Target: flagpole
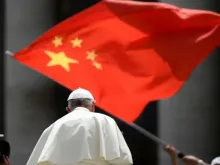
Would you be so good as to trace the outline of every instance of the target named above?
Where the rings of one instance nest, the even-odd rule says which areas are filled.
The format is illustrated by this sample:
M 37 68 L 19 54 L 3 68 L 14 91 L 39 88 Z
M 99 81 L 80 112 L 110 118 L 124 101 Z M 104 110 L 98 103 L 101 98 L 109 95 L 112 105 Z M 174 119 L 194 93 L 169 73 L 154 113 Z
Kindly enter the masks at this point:
M 168 144 L 167 143 L 150 132 L 140 126 L 135 123 L 126 123 L 128 124 L 139 132 L 141 133 L 145 136 L 149 138 L 158 144 L 164 147 Z
M 168 144 L 168 143 L 161 139 L 145 129 L 135 123 L 129 123 L 119 118 L 118 119 L 120 120 L 136 130 L 142 134 L 146 137 L 150 139 L 163 147 L 167 146 Z M 185 155 L 186 154 L 184 154 L 178 150 L 176 149 L 175 148 L 176 155 L 177 153 L 178 158 L 182 159 Z

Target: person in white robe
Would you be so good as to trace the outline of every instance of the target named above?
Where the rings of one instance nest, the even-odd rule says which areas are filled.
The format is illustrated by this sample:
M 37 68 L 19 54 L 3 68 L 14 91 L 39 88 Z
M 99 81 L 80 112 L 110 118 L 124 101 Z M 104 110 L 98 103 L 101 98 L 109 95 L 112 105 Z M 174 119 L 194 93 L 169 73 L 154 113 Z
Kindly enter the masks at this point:
M 216 157 L 216 158 L 212 160 L 211 165 L 220 165 L 220 157 Z
M 56 165 L 111 165 L 128 165 L 133 164 L 132 156 L 130 151 L 123 136 L 116 123 L 112 118 L 106 115 L 95 112 L 95 102 L 94 98 L 90 92 L 82 88 L 78 88 L 69 95 L 67 111 L 69 111 L 69 113 L 55 122 L 45 129 L 38 141 L 26 165 L 49 165 L 47 164 Z

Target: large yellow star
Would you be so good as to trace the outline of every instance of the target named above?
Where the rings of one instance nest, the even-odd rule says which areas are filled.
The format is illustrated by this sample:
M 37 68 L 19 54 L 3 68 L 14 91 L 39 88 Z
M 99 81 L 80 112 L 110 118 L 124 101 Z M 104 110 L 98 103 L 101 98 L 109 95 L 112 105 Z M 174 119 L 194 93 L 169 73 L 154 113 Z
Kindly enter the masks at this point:
M 87 56 L 86 59 L 88 60 L 95 61 L 95 59 L 98 55 L 94 52 L 96 51 L 89 51 L 91 52 L 87 52 Z
M 55 66 L 59 65 L 67 71 L 71 71 L 70 70 L 69 64 L 74 63 L 72 64 L 80 63 L 77 60 L 67 57 L 65 53 L 64 52 L 54 53 L 56 52 L 46 51 L 45 52 L 51 59 L 51 60 L 47 65 L 48 67 Z
M 62 40 L 64 39 L 61 37 L 55 36 L 54 40 L 52 42 L 56 48 L 57 47 L 63 45 Z
M 101 70 L 102 69 L 102 65 L 101 64 L 97 62 L 93 62 L 93 66 L 97 67 L 95 68 Z
M 82 40 L 77 37 L 73 40 L 71 40 L 71 41 L 73 48 L 78 47 L 80 48 L 83 41 L 84 40 Z

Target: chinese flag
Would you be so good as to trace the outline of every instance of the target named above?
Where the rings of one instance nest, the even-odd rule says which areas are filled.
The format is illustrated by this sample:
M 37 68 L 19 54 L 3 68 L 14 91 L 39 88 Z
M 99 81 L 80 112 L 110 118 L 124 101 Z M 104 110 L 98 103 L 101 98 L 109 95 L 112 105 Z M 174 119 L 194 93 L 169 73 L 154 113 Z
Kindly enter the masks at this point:
M 57 25 L 44 34 L 29 46 L 15 54 L 13 58 L 47 76 L 66 87 L 73 90 L 79 87 L 85 88 L 91 91 L 96 99 L 98 106 L 108 112 L 128 122 L 133 122 L 140 114 L 148 102 L 155 100 L 169 97 L 175 94 L 198 64 L 201 62 L 220 45 L 220 15 L 213 12 L 198 10 L 185 9 L 162 3 L 148 3 L 123 0 L 104 0 L 82 12 L 68 19 Z

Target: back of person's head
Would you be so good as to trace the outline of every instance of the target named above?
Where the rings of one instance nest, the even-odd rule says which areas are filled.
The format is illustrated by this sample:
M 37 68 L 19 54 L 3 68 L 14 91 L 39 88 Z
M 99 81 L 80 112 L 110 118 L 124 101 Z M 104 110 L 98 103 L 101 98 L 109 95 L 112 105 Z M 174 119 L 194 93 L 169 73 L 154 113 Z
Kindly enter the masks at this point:
M 68 105 L 67 109 L 68 111 L 72 111 L 76 108 L 78 107 L 82 107 L 86 108 L 92 112 L 94 112 L 95 108 L 95 102 L 94 98 L 91 93 L 87 90 L 85 89 L 79 88 L 75 90 L 69 95 L 69 96 L 67 100 L 68 101 Z
M 68 106 L 71 111 L 78 107 L 82 107 L 86 108 L 91 111 L 94 111 L 92 110 L 93 106 L 93 101 L 88 99 L 72 99 L 68 101 Z
M 211 165 L 220 165 L 220 157 L 216 157 L 216 158 L 212 160 Z
M 9 157 L 10 155 L 10 144 L 6 141 L 2 139 L 0 139 L 0 164 L 4 164 L 4 160 L 3 156 L 5 156 Z

